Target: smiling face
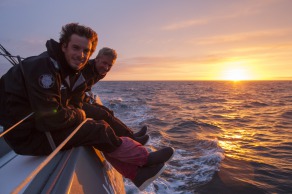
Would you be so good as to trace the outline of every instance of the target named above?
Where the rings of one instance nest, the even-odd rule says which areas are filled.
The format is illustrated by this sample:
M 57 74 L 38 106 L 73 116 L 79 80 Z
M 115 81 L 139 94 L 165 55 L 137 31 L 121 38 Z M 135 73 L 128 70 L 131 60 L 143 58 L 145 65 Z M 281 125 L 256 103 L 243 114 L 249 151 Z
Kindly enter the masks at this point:
M 115 61 L 111 56 L 104 55 L 97 57 L 95 60 L 95 66 L 96 70 L 100 75 L 105 76 L 110 70 L 115 62 Z
M 71 68 L 75 70 L 79 70 L 83 68 L 87 62 L 91 54 L 92 42 L 88 39 L 85 37 L 79 36 L 75 34 L 73 34 L 70 39 L 70 40 L 67 45 L 65 44 L 62 45 L 62 51 L 63 51 L 67 62 Z

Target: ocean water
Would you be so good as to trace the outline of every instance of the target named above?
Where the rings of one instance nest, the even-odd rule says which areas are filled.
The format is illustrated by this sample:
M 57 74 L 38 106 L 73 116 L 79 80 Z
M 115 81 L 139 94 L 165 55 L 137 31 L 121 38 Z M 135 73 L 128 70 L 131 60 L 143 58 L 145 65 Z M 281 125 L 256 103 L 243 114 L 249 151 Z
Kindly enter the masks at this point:
M 292 81 L 248 81 L 244 82 L 204 81 L 192 81 L 118 82 L 103 81 L 97 83 L 92 90 L 99 95 L 104 105 L 113 110 L 115 115 L 135 131 L 144 125 L 148 125 L 151 140 L 146 147 L 151 152 L 167 146 L 173 146 L 176 150 L 174 158 L 167 165 L 166 171 L 143 192 L 139 192 L 131 182 L 125 179 L 126 190 L 128 194 L 145 193 L 156 193 L 160 194 L 169 193 L 186 194 L 190 193 L 231 194 L 245 193 L 249 194 L 256 193 L 292 193 Z

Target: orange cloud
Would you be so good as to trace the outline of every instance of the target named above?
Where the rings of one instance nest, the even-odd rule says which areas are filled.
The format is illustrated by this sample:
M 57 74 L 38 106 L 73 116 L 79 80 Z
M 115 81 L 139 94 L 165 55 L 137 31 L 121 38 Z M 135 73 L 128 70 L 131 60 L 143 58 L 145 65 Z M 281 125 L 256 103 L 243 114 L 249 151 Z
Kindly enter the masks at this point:
M 267 38 L 267 39 L 272 37 L 273 38 L 281 37 L 286 36 L 290 36 L 292 31 L 291 29 L 279 29 L 275 30 L 272 30 L 258 31 L 241 33 L 233 34 L 218 36 L 214 36 L 210 37 L 202 38 L 198 40 L 194 40 L 191 42 L 202 45 L 219 44 L 231 42 L 243 42 L 248 40 L 252 40 L 260 38 L 262 39 Z

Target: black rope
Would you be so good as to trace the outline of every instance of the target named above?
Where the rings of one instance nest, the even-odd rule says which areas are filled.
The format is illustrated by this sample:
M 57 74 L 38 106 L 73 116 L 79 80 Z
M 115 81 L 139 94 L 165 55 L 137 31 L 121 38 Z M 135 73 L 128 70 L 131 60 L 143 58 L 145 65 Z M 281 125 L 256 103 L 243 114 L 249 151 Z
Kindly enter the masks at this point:
M 19 63 L 19 61 L 17 60 L 21 59 L 25 59 L 18 56 L 15 56 L 11 55 L 0 43 L 0 55 L 4 56 L 4 58 L 5 58 L 13 65 L 15 65 Z
M 1 52 L 0 50 L 0 55 L 5 56 L 11 57 L 14 58 L 18 58 L 18 56 L 10 55 L 5 54 L 1 53 Z M 22 59 L 25 59 L 21 57 L 19 57 Z
M 9 56 L 11 55 L 7 55 L 0 52 L 0 55 L 4 56 L 4 58 L 5 58 L 13 65 L 15 65 L 16 64 L 12 57 Z

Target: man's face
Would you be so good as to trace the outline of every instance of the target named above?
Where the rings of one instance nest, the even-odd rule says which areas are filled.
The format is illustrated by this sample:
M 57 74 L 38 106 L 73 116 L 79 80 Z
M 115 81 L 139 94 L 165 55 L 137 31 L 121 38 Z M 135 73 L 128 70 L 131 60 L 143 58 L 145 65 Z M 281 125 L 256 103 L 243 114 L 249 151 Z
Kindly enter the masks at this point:
M 100 75 L 104 76 L 109 72 L 115 61 L 114 60 L 112 57 L 104 55 L 101 56 L 96 58 L 95 61 L 95 66 L 96 70 Z
M 69 64 L 71 68 L 75 70 L 79 70 L 83 68 L 87 62 L 91 54 L 92 42 L 88 39 L 86 37 L 82 37 L 75 34 L 73 34 L 68 44 L 68 45 L 63 44 L 62 47 L 62 51 L 63 51 L 68 64 Z

